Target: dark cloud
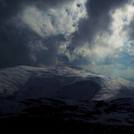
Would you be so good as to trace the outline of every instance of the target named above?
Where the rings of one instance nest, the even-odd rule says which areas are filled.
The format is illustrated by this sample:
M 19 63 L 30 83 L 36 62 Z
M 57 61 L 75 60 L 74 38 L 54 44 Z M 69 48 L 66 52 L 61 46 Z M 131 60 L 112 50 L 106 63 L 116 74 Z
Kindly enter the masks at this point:
M 40 8 L 44 6 L 43 5 L 51 6 L 55 6 L 64 2 L 66 1 L 64 0 L 54 0 L 56 1 L 48 0 L 18 0 L 12 0 L 14 1 L 8 0 L 0 0 L 0 68 L 2 67 L 6 67 L 18 65 L 23 64 L 27 65 L 31 65 L 37 63 L 47 63 L 45 64 L 51 63 L 56 55 L 58 50 L 57 49 L 58 46 L 54 45 L 55 41 L 61 40 L 60 39 L 60 37 L 51 37 L 46 40 L 45 41 L 34 32 L 27 27 L 21 27 L 21 22 L 16 20 L 13 24 L 10 20 L 12 16 L 16 16 L 19 12 L 23 5 L 29 5 L 33 4 Z M 48 47 L 48 51 L 42 50 L 40 50 L 40 53 L 36 53 L 37 57 L 37 61 L 36 62 L 32 60 L 30 55 L 31 53 L 31 49 L 28 44 L 30 40 L 40 40 L 44 42 L 45 45 L 46 43 Z
M 129 38 L 130 40 L 134 40 L 134 17 L 130 24 L 127 28 L 128 30 Z M 132 45 L 134 45 L 133 43 Z
M 110 11 L 114 10 L 115 9 L 120 6 L 123 6 L 126 2 L 127 4 L 128 0 L 89 0 L 87 3 L 87 8 L 88 16 L 90 16 L 86 19 L 81 20 L 79 24 L 79 28 L 78 31 L 75 32 L 73 36 L 74 37 L 70 46 L 70 49 L 74 49 L 78 46 L 84 45 L 83 44 L 83 42 L 92 42 L 94 39 L 97 33 L 101 32 L 108 31 L 110 32 L 109 27 L 112 21 L 111 14 L 110 16 Z
M 58 59 L 57 60 L 58 56 L 58 51 L 60 46 L 61 46 L 60 42 L 65 42 L 66 40 L 64 36 L 62 35 L 59 35 L 55 36 L 50 36 L 49 38 L 45 39 L 44 39 L 42 43 L 45 44 L 45 45 L 47 49 L 47 50 L 40 49 L 40 51 L 36 53 L 37 60 L 36 61 L 37 64 L 42 64 L 51 65 L 55 64 Z
M 9 17 L 9 16 L 17 13 L 22 7 L 22 5 L 30 5 L 34 4 L 39 7 L 41 8 L 41 7 L 43 8 L 45 6 L 52 7 L 50 6 L 55 6 L 59 4 L 62 4 L 64 2 L 71 1 L 73 0 L 53 0 L 55 1 L 51 0 L 11 0 L 13 1 L 9 0 L 0 0 L 0 21 L 3 21 L 3 19 Z
M 66 40 L 64 35 L 55 35 L 51 36 L 48 38 L 43 38 L 38 35 L 33 31 L 27 27 L 19 27 L 16 25 L 21 25 L 19 21 L 17 21 L 14 23 L 10 23 L 10 17 L 13 16 L 17 15 L 20 10 L 22 7 L 22 5 L 29 5 L 33 4 L 42 9 L 46 6 L 49 7 L 61 5 L 62 3 L 70 1 L 74 1 L 72 0 L 19 0 L 0 0 L 0 67 L 4 67 L 13 66 L 21 64 L 31 65 L 34 64 L 53 64 L 59 56 L 58 51 L 60 46 L 60 42 L 65 42 Z M 111 19 L 111 15 L 110 17 L 109 11 L 113 10 L 118 7 L 121 6 L 127 2 L 127 0 L 88 0 L 87 5 L 86 3 L 87 10 L 89 17 L 88 19 L 82 19 L 79 23 L 78 31 L 77 31 L 72 35 L 73 39 L 69 47 L 69 49 L 74 49 L 81 45 L 86 41 L 90 42 L 94 40 L 95 35 L 99 32 L 107 31 L 109 30 L 109 26 L 112 20 Z M 31 57 L 31 49 L 28 43 L 32 40 L 36 40 L 41 41 L 42 44 L 46 46 L 47 50 L 45 49 L 41 49 L 41 46 L 39 51 L 35 50 L 39 48 L 37 48 L 37 44 L 33 45 L 32 51 L 35 51 L 34 56 L 36 57 L 36 61 L 34 61 Z M 80 57 L 81 61 L 86 62 L 83 58 Z M 78 5 L 77 3 L 78 9 L 81 5 L 78 3 Z
M 7 24 L 3 25 L 2 26 L 0 30 L 0 67 L 5 67 L 12 66 L 20 64 L 32 64 L 30 63 L 29 52 L 28 47 L 26 45 L 29 37 L 27 36 L 30 35 L 26 32 L 28 32 L 28 30 L 22 31 L 21 32 L 13 26 L 9 25 L 10 24 L 6 25 Z

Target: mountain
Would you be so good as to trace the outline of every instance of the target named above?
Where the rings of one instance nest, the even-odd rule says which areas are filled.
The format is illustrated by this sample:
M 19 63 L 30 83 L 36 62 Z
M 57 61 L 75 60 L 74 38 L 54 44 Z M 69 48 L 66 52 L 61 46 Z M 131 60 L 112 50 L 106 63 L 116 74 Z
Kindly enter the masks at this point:
M 114 128 L 110 126 L 118 127 L 121 130 L 125 128 L 120 126 L 131 127 L 134 125 L 134 118 L 133 114 L 134 110 L 134 84 L 126 80 L 109 78 L 105 77 L 105 76 L 93 74 L 77 68 L 60 65 L 61 66 L 46 67 L 48 66 L 37 67 L 25 66 L 21 66 L 10 68 L 2 69 L 0 72 L 0 118 L 5 120 L 6 119 L 19 119 L 22 117 L 27 119 L 28 116 L 33 118 L 38 117 L 41 119 L 45 119 L 48 123 L 50 120 L 59 124 L 79 122 L 83 124 L 89 124 L 93 127 L 87 127 L 94 130 L 99 124 L 103 126 L 103 130 L 107 126 L 109 131 Z

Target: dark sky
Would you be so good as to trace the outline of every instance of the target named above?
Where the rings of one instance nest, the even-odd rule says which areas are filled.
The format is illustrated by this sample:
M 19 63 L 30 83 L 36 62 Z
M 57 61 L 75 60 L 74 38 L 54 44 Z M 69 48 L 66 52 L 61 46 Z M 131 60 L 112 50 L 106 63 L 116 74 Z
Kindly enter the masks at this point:
M 58 62 L 62 62 L 79 65 L 84 64 L 111 64 L 115 63 L 126 64 L 126 60 L 129 66 L 133 66 L 134 62 L 133 58 L 134 54 L 134 45 L 133 41 L 134 33 L 134 8 L 132 0 L 11 0 L 0 0 L 0 68 L 1 68 L 19 65 L 34 65 L 43 64 L 52 65 Z

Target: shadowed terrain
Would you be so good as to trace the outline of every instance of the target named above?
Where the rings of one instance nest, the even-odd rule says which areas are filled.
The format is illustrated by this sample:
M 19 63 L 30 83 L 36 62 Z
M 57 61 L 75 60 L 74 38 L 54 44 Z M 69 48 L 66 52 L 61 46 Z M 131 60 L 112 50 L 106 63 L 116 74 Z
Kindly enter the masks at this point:
M 134 103 L 133 94 L 134 96 L 133 87 L 133 83 L 125 80 L 116 80 L 99 75 L 96 75 L 89 72 L 85 72 L 80 69 L 71 67 L 67 67 L 60 65 L 62 66 L 48 67 L 39 67 L 19 66 L 14 68 L 10 68 L 4 69 L 0 71 L 0 119 L 1 127 L 11 127 L 14 123 L 25 122 L 22 126 L 24 126 L 29 123 L 38 125 L 42 129 L 44 123 L 44 128 L 48 129 L 51 131 L 50 127 L 57 129 L 57 132 L 62 133 L 75 133 L 73 132 L 82 133 L 83 129 L 89 132 L 111 133 L 117 131 L 124 133 L 128 131 L 133 134 L 134 130 L 133 128 L 134 122 Z

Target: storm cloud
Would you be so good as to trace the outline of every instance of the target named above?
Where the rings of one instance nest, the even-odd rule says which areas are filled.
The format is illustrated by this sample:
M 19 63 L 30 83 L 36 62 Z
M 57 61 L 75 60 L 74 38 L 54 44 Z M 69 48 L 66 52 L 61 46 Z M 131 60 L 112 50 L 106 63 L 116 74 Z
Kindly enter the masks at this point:
M 89 17 L 85 19 L 80 22 L 78 32 L 77 30 L 74 34 L 74 38 L 72 40 L 72 44 L 74 47 L 78 45 L 83 45 L 83 42 L 92 42 L 94 39 L 97 33 L 102 32 L 102 33 L 106 31 L 110 30 L 110 25 L 112 21 L 112 17 L 110 13 L 113 11 L 113 13 L 115 9 L 121 6 L 122 6 L 128 2 L 127 0 L 94 0 L 89 0 L 86 5 L 87 8 L 87 12 Z
M 126 55 L 132 59 L 134 51 L 133 44 L 134 30 L 133 32 L 134 22 L 134 8 L 132 0 L 65 0 L 54 0 L 56 1 L 48 0 L 21 0 L 19 1 L 15 0 L 11 2 L 10 0 L 0 0 L 0 67 L 6 67 L 18 65 L 38 65 L 43 64 L 48 65 L 52 65 L 56 64 L 60 62 L 78 65 L 87 65 L 98 64 L 95 66 L 102 64 L 113 64 L 117 63 L 126 64 Z M 133 63 L 133 60 L 128 64 Z
M 77 29 L 78 23 L 81 18 L 86 16 L 86 13 L 83 7 L 86 1 L 79 1 L 75 0 L 75 1 L 71 0 L 67 1 L 59 0 L 52 1 L 48 0 L 40 0 L 38 1 L 34 0 L 24 1 L 26 0 L 21 1 L 17 1 L 11 2 L 7 0 L 2 0 L 1 3 L 1 18 L 0 16 L 1 24 L 0 30 L 1 35 L 0 44 L 1 50 L 0 48 L 1 60 L 1 67 L 5 67 L 22 64 L 46 64 L 55 63 L 56 56 L 57 58 L 59 53 L 63 53 L 70 39 L 71 34 Z M 78 4 L 83 4 L 80 8 Z M 61 50 L 62 52 L 58 51 Z
M 76 53 L 76 56 L 70 56 L 78 60 L 79 55 L 89 59 L 89 63 L 90 61 L 95 62 L 104 62 L 106 63 L 110 56 L 112 60 L 108 60 L 112 62 L 113 58 L 115 61 L 116 59 L 123 51 L 126 52 L 126 48 L 128 48 L 128 43 L 130 46 L 130 41 L 131 43 L 133 42 L 129 40 L 130 32 L 132 33 L 133 29 L 131 25 L 132 25 L 133 21 L 133 17 L 134 11 L 133 2 L 129 0 L 120 1 L 120 0 L 115 1 L 113 0 L 109 1 L 103 0 L 104 1 L 93 0 L 95 1 L 89 0 L 86 5 L 87 9 L 88 17 L 81 20 L 79 24 L 79 27 L 77 31 L 73 33 L 73 37 L 70 45 L 69 48 L 73 55 Z

